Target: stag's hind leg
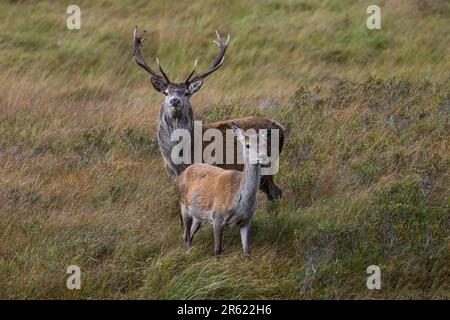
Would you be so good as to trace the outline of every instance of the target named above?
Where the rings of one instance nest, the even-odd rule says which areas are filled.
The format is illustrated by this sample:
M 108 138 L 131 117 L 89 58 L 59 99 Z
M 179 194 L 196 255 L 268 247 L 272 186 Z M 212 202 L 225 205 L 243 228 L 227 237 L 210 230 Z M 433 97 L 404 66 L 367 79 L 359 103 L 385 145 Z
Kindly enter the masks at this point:
M 271 175 L 263 175 L 265 176 L 261 176 L 260 187 L 259 187 L 261 191 L 262 191 L 266 194 L 269 201 L 273 201 L 281 198 L 282 196 L 282 192 L 281 188 L 278 187 L 273 180 L 273 176 Z

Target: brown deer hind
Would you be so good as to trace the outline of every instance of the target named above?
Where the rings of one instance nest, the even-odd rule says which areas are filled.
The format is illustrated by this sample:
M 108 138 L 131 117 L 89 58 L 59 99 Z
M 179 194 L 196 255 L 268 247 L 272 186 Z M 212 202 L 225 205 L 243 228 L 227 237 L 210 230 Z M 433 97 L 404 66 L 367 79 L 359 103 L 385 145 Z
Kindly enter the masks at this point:
M 250 223 L 255 213 L 257 206 L 257 199 L 256 194 L 260 183 L 261 171 L 261 164 L 266 162 L 268 158 L 266 153 L 264 131 L 258 135 L 247 136 L 236 124 L 232 123 L 232 127 L 237 138 L 242 147 L 244 162 L 244 171 L 226 170 L 207 164 L 193 164 L 181 173 L 177 181 L 177 188 L 184 230 L 184 241 L 191 248 L 193 238 L 202 225 L 208 223 L 213 225 L 215 245 L 215 254 L 219 255 L 222 251 L 222 234 L 225 226 L 236 225 L 240 228 L 241 238 L 244 255 L 249 256 L 249 233 Z
M 167 74 L 163 69 L 157 57 L 156 60 L 159 72 L 154 71 L 144 60 L 141 53 L 141 47 L 144 40 L 143 35 L 139 35 L 135 26 L 133 41 L 134 47 L 134 56 L 137 64 L 151 75 L 150 80 L 154 88 L 165 96 L 164 102 L 160 109 L 158 127 L 158 141 L 165 163 L 165 167 L 174 180 L 193 162 L 177 164 L 172 160 L 172 149 L 177 142 L 172 141 L 172 133 L 177 129 L 185 129 L 189 131 L 193 141 L 194 119 L 192 107 L 189 100 L 192 95 L 200 90 L 206 77 L 220 68 L 224 60 L 224 56 L 228 46 L 229 40 L 229 35 L 226 41 L 222 40 L 217 32 L 217 40 L 213 41 L 218 45 L 220 51 L 213 64 L 204 72 L 196 73 L 195 67 L 183 83 L 175 83 L 170 80 Z M 246 117 L 242 118 L 206 124 L 203 124 L 202 131 L 204 132 L 209 129 L 217 129 L 221 131 L 224 138 L 226 129 L 230 128 L 232 121 L 245 131 L 249 129 L 253 129 L 257 131 L 260 129 L 273 129 L 278 130 L 279 136 L 279 154 L 282 150 L 285 134 L 285 130 L 283 126 L 269 119 L 258 117 Z M 267 195 L 269 200 L 274 200 L 282 197 L 282 190 L 274 183 L 272 175 L 261 175 L 260 189 Z M 213 164 L 219 167 L 226 169 L 234 169 L 239 171 L 243 171 L 243 164 L 239 164 L 236 160 L 233 164 Z M 271 130 L 269 130 L 267 145 L 270 151 L 271 141 Z M 203 142 L 203 150 L 208 144 Z M 235 145 L 234 149 L 236 152 L 237 148 Z

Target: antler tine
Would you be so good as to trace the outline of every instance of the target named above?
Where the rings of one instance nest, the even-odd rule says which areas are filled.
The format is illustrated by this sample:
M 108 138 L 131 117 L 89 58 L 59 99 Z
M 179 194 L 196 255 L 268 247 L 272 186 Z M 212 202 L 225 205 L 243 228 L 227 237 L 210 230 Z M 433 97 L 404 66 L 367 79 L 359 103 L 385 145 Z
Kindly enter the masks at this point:
M 185 81 L 186 85 L 194 74 L 196 70 L 198 60 L 196 59 L 194 63 L 194 67 L 192 71 L 186 79 Z
M 159 57 L 156 57 L 156 61 L 159 69 L 164 78 L 167 82 L 168 83 L 170 83 L 170 81 L 167 75 L 164 71 L 162 67 L 158 58 Z
M 146 63 L 142 56 L 141 51 L 142 42 L 146 39 L 142 36 L 146 33 L 146 29 L 141 36 L 138 36 L 138 28 L 139 27 L 135 26 L 133 36 L 134 56 L 137 64 L 153 76 L 159 78 L 159 79 L 167 81 L 167 83 L 171 83 L 170 82 L 167 76 L 163 71 L 160 65 L 158 59 L 158 65 L 162 74 L 162 75 L 156 72 L 149 66 Z
M 218 31 L 217 30 L 215 31 L 217 38 L 217 40 L 213 40 L 213 42 L 217 44 L 220 48 L 223 45 L 227 46 L 229 42 L 230 38 L 230 36 L 228 33 L 227 37 L 227 41 L 224 43 L 222 43 L 222 39 Z
M 220 49 L 220 52 L 212 66 L 206 71 L 195 76 L 191 81 L 192 81 L 196 80 L 200 78 L 204 78 L 215 71 L 220 68 L 224 60 L 224 56 L 228 46 L 230 38 L 230 36 L 228 33 L 227 41 L 223 42 L 218 31 L 216 31 L 217 40 L 213 40 L 213 42 L 217 44 Z

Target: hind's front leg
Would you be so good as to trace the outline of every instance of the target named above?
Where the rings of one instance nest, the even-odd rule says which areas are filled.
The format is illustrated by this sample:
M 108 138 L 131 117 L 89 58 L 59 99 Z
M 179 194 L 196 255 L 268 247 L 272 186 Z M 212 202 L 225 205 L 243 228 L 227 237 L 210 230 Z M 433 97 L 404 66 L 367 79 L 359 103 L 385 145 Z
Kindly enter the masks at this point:
M 245 256 L 248 257 L 250 256 L 249 251 L 249 234 L 250 222 L 249 222 L 240 227 L 240 231 L 241 239 L 243 250 Z
M 190 230 L 190 234 L 189 245 L 190 246 L 192 245 L 192 241 L 194 236 L 200 228 L 201 226 L 201 222 L 197 219 L 194 216 L 192 226 Z
M 222 241 L 223 227 L 222 223 L 218 221 L 214 221 L 213 225 L 214 235 L 215 244 L 215 248 L 214 252 L 216 256 L 220 255 L 222 251 Z

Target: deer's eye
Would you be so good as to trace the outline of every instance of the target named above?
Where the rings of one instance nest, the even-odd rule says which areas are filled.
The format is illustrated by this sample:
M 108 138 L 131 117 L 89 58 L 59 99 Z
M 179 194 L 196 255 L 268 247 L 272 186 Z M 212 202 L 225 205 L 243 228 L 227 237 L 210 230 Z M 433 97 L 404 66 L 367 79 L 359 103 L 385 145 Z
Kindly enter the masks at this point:
M 184 94 L 185 96 L 189 96 L 190 94 L 189 90 L 186 90 Z
M 251 145 L 247 144 L 244 146 L 248 149 L 251 147 L 249 146 Z

